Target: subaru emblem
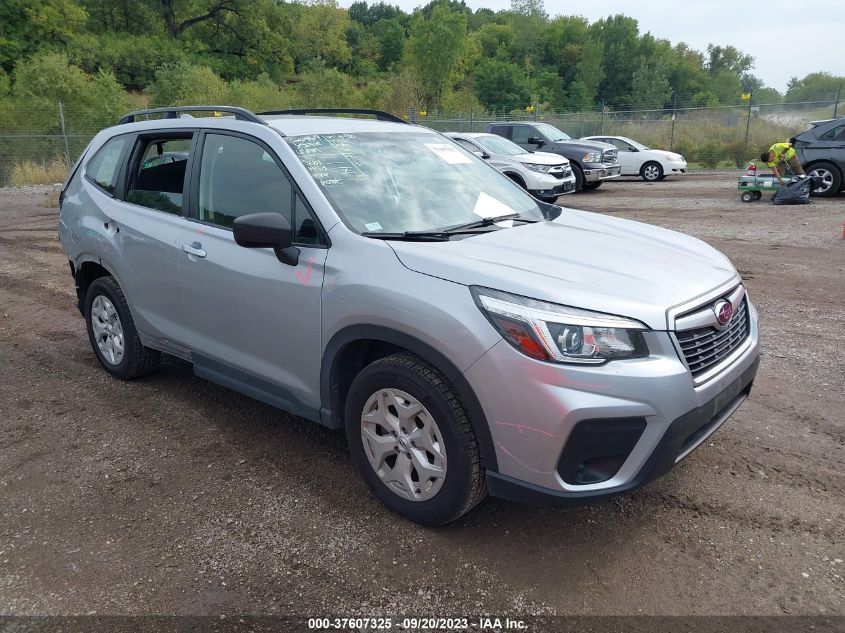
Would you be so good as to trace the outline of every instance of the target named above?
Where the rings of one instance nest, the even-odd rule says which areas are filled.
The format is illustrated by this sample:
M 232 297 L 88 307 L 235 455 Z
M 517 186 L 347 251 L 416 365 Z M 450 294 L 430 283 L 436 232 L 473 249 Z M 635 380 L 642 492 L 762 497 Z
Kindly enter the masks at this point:
M 713 308 L 718 325 L 722 327 L 726 326 L 730 321 L 733 315 L 733 307 L 731 303 L 721 300 L 715 304 Z

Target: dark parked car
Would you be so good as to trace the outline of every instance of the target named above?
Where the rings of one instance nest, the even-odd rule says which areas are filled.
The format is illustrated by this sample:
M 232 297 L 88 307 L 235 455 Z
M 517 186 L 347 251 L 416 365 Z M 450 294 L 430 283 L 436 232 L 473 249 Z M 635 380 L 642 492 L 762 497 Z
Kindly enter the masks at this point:
M 845 116 L 835 119 L 811 122 L 811 128 L 792 139 L 793 145 L 806 173 L 810 176 L 818 178 L 819 185 L 812 194 L 825 197 L 834 195 L 845 187 Z
M 621 171 L 617 147 L 607 143 L 584 140 L 574 140 L 566 134 L 548 123 L 531 121 L 517 121 L 488 124 L 486 131 L 506 138 L 529 151 L 540 150 L 544 152 L 557 154 L 569 160 L 576 179 L 575 191 L 596 189 L 607 179 L 620 177 Z

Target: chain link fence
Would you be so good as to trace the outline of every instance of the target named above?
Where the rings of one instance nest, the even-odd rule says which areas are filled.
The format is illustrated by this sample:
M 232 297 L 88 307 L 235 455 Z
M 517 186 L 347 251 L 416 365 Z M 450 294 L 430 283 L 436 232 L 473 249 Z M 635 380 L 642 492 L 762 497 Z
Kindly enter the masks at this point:
M 670 150 L 684 154 L 692 168 L 742 167 L 774 142 L 784 140 L 806 129 L 812 120 L 835 118 L 845 114 L 840 94 L 815 99 L 786 103 L 758 104 L 750 101 L 743 105 L 710 107 L 683 107 L 676 104 L 672 108 L 618 110 L 602 108 L 579 112 L 559 111 L 537 107 L 531 112 L 490 114 L 486 113 L 425 113 L 412 110 L 406 116 L 411 122 L 442 131 L 483 132 L 489 123 L 505 120 L 535 120 L 550 123 L 574 138 L 596 135 L 618 135 L 630 137 L 651 147 Z M 0 103 L 0 186 L 62 181 L 69 166 L 73 164 L 95 134 L 102 128 L 117 122 L 123 112 L 53 103 L 30 104 Z

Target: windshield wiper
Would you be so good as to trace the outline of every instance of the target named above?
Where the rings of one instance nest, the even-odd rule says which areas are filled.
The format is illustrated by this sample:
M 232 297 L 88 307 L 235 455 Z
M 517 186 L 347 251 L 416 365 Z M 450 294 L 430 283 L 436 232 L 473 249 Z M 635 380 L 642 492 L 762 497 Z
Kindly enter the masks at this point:
M 405 232 L 365 232 L 361 233 L 362 236 L 380 239 L 386 239 L 416 241 L 448 241 L 450 236 L 441 231 L 409 231 Z
M 383 239 L 432 241 L 448 241 L 450 236 L 457 235 L 478 233 L 477 229 L 485 228 L 493 225 L 498 222 L 508 220 L 518 220 L 528 223 L 534 223 L 539 220 L 522 219 L 519 213 L 514 213 L 501 216 L 480 219 L 476 221 L 442 229 L 425 231 L 385 232 L 362 232 L 361 236 Z
M 454 234 L 479 228 L 487 227 L 493 225 L 498 222 L 509 220 L 520 220 L 524 222 L 536 222 L 536 220 L 523 219 L 519 213 L 514 213 L 505 215 L 483 218 L 479 220 L 443 229 L 440 232 L 447 234 Z

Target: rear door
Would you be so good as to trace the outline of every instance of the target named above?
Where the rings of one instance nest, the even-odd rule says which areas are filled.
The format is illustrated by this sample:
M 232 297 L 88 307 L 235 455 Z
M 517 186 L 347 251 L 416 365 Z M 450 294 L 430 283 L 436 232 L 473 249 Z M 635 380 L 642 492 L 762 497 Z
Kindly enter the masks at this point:
M 193 362 L 197 374 L 312 419 L 318 419 L 321 351 L 321 296 L 328 241 L 305 199 L 272 149 L 261 140 L 242 133 L 207 130 L 200 135 L 193 178 L 194 182 L 190 226 L 182 233 L 180 259 Z M 251 249 L 236 245 L 231 227 L 237 217 L 259 212 L 277 212 L 286 216 L 294 230 L 294 244 L 300 251 L 297 265 L 281 263 L 272 249 Z
M 187 223 L 184 216 L 189 197 L 189 179 L 195 132 L 185 129 L 138 134 L 134 139 L 134 144 L 129 154 L 126 181 L 115 200 L 106 229 L 115 234 L 120 264 L 119 279 L 132 311 L 133 318 L 145 344 L 185 357 L 187 352 L 186 318 L 179 279 L 180 257 L 180 235 Z M 167 161 L 160 159 L 165 154 L 179 158 Z
M 804 163 L 809 163 L 814 161 L 823 160 L 837 163 L 845 172 L 845 123 L 839 123 L 820 133 L 817 138 L 808 146 L 803 147 L 802 153 Z

